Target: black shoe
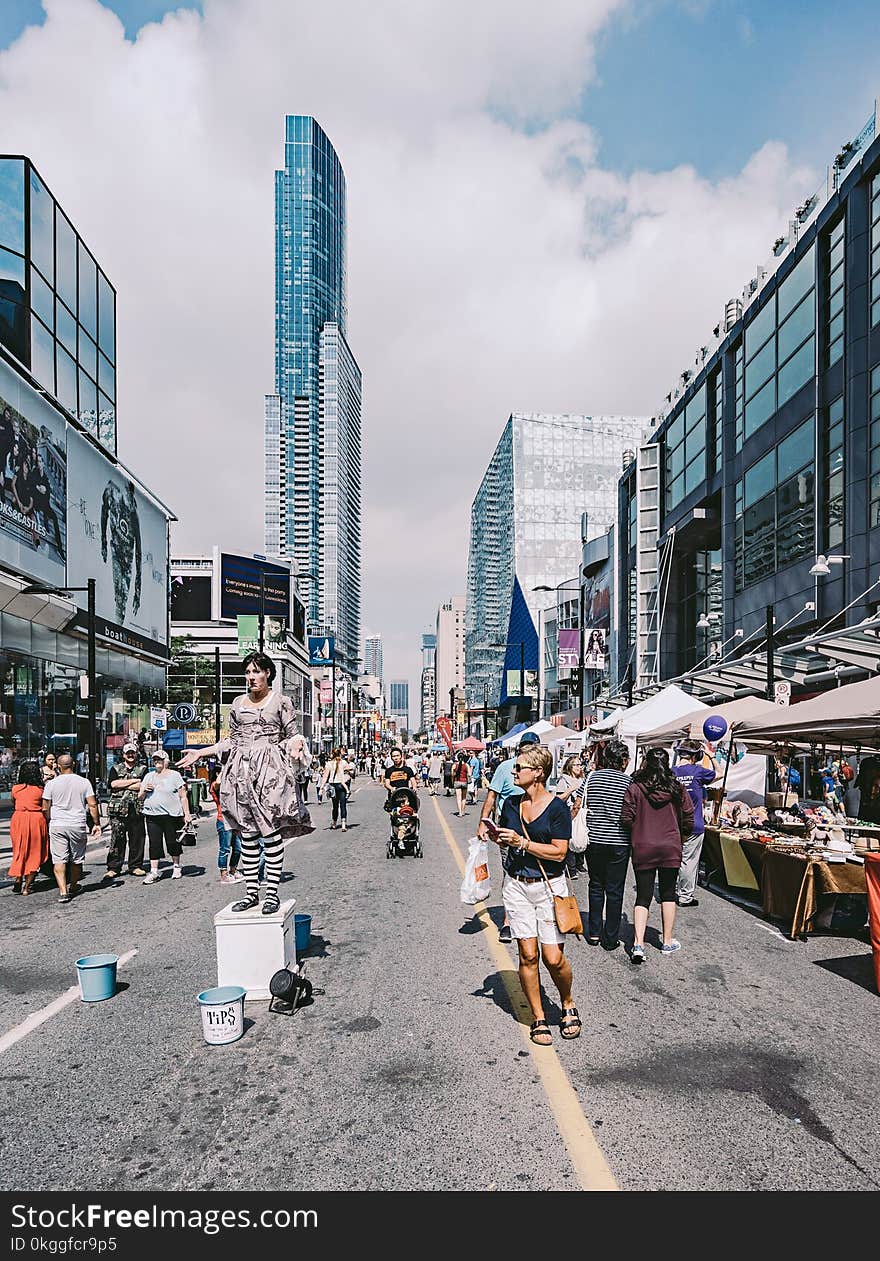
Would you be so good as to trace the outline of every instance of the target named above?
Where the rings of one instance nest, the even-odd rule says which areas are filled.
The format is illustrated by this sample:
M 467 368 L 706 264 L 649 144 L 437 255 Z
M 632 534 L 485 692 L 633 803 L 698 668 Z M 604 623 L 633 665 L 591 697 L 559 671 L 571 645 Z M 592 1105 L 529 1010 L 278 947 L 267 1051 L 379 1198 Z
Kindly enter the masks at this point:
M 232 912 L 243 912 L 251 909 L 257 906 L 259 900 L 257 895 L 248 895 L 246 898 L 233 904 L 231 908 Z
M 596 937 L 586 936 L 585 939 L 586 943 L 591 946 L 600 945 L 600 938 Z
M 608 943 L 603 940 L 600 943 L 603 949 L 609 952 L 617 949 L 621 944 L 619 940 L 615 941 L 612 943 Z
M 499 942 L 507 944 L 511 943 L 512 939 L 512 933 L 509 925 L 503 925 L 499 931 Z
M 677 907 L 695 907 L 699 905 L 698 899 L 693 898 L 686 901 L 676 898 Z
M 266 916 L 277 913 L 280 909 L 280 901 L 278 897 L 270 894 L 265 899 L 262 908 L 262 914 Z

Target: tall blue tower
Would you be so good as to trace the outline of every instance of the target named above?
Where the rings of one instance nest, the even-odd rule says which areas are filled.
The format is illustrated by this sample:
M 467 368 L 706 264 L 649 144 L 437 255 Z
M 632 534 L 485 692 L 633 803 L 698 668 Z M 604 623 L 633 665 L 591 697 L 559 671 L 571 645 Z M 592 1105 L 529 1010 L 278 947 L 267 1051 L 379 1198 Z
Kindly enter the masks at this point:
M 311 627 L 336 636 L 339 664 L 355 672 L 360 640 L 361 504 L 361 373 L 346 341 L 346 180 L 339 158 L 326 134 L 311 116 L 286 116 L 284 169 L 275 172 L 275 395 L 266 399 L 266 551 L 271 554 L 295 558 L 301 573 L 311 574 L 305 594 Z

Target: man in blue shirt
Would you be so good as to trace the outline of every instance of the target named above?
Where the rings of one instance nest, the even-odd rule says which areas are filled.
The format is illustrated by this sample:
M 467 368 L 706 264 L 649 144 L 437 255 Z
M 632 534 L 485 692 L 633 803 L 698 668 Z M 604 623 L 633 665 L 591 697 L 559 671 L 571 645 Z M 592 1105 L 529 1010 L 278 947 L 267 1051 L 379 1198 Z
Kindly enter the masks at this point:
M 476 803 L 476 795 L 481 783 L 482 775 L 482 764 L 478 755 L 475 751 L 471 756 L 468 763 L 470 771 L 470 780 L 468 788 L 469 802 Z
M 540 739 L 536 733 L 526 732 L 521 739 L 514 754 L 501 763 L 493 775 L 481 815 L 476 835 L 481 839 L 488 840 L 488 834 L 485 828 L 485 820 L 494 816 L 497 803 L 497 815 L 499 819 L 505 803 L 508 799 L 523 795 L 523 790 L 514 782 L 513 769 L 517 754 L 520 749 L 540 744 Z M 512 935 L 506 910 L 504 920 L 499 933 L 499 941 L 510 944 Z
M 678 750 L 683 759 L 674 769 L 673 774 L 680 780 L 687 791 L 694 808 L 693 834 L 683 842 L 681 863 L 676 890 L 678 906 L 698 906 L 698 901 L 694 896 L 704 835 L 703 805 L 706 787 L 716 778 L 716 772 L 701 764 L 703 749 L 699 743 L 681 745 Z

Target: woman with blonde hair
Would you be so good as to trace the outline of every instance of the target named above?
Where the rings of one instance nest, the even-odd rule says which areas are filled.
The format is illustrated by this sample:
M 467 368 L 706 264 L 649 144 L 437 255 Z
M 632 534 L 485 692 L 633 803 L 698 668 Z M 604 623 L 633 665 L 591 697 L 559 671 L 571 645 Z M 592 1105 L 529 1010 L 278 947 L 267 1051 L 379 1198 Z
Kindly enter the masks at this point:
M 571 832 L 571 816 L 567 805 L 547 790 L 546 783 L 554 762 L 548 749 L 537 746 L 518 749 L 513 769 L 514 781 L 523 794 L 506 800 L 501 813 L 501 828 L 488 830 L 491 838 L 502 847 L 505 872 L 501 893 L 513 936 L 518 942 L 520 984 L 534 1016 L 529 1036 L 536 1045 L 552 1045 L 552 1035 L 544 1014 L 539 974 L 539 957 L 544 962 L 558 990 L 563 1014 L 560 1023 L 561 1036 L 567 1040 L 579 1037 L 583 1025 L 572 997 L 572 968 L 564 953 L 565 938 L 556 925 L 553 896 L 569 894 L 565 863 Z
M 347 799 L 355 767 L 343 754 L 342 747 L 336 747 L 327 761 L 321 783 L 321 787 L 331 799 L 332 807 L 332 820 L 330 826 L 331 830 L 336 828 L 338 822 L 341 818 L 341 828 L 344 832 L 347 828 Z

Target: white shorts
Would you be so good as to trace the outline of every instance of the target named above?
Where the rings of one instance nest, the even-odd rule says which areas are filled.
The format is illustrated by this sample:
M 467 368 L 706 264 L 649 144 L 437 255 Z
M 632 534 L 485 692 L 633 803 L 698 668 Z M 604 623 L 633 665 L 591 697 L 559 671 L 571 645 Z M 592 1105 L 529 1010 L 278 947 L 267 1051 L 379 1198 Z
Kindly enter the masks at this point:
M 53 864 L 59 864 L 69 862 L 76 864 L 82 864 L 85 856 L 87 841 L 87 833 L 86 829 L 50 826 L 49 831 L 50 850 Z
M 518 939 L 538 938 L 543 945 L 561 945 L 566 937 L 558 931 L 555 919 L 552 898 L 544 881 L 533 883 L 523 883 L 505 874 L 502 883 L 502 899 L 510 924 L 512 936 Z M 549 883 L 553 894 L 563 896 L 569 893 L 567 876 L 562 875 L 550 878 Z

